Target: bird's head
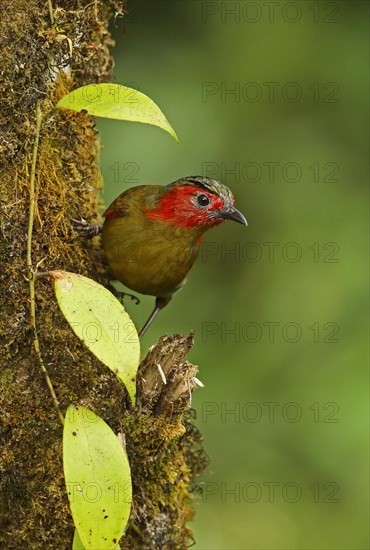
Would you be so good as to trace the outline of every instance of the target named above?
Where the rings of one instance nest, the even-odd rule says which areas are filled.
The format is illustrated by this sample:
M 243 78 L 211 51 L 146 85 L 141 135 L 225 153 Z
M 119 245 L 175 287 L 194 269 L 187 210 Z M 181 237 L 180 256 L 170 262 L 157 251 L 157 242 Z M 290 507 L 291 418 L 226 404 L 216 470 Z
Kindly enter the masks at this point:
M 153 221 L 163 221 L 172 224 L 177 227 L 188 228 L 208 228 L 219 224 L 228 219 L 247 225 L 246 218 L 234 206 L 234 198 L 229 188 L 215 180 L 200 176 L 188 176 L 180 179 L 164 187 L 154 208 L 146 211 L 146 216 Z

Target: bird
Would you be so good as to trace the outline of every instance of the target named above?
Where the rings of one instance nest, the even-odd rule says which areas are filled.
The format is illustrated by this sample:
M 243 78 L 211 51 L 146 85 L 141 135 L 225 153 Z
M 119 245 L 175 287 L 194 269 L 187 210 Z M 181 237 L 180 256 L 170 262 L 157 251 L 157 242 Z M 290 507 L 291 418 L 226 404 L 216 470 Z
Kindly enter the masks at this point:
M 84 221 L 73 220 L 81 233 L 90 238 L 101 233 L 102 245 L 111 275 L 131 290 L 156 297 L 154 308 L 139 333 L 139 337 L 143 336 L 159 312 L 168 305 L 175 293 L 184 286 L 188 274 L 199 254 L 203 235 L 209 229 L 229 220 L 248 225 L 245 216 L 234 207 L 234 197 L 230 189 L 217 180 L 202 176 L 186 176 L 166 185 L 140 185 L 124 191 L 113 201 L 103 214 L 104 220 L 103 226 L 91 225 Z

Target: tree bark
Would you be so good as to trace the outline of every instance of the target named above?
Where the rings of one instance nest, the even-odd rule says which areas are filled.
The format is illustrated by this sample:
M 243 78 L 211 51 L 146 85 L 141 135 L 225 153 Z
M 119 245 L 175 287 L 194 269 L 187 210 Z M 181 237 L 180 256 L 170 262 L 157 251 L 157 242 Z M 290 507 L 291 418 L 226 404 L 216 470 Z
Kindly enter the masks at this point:
M 0 149 L 1 153 L 0 236 L 0 548 L 71 548 L 74 529 L 64 483 L 61 452 L 62 428 L 34 348 L 35 333 L 31 324 L 27 258 L 27 230 L 29 219 L 31 165 L 36 133 L 36 102 L 42 107 L 42 121 L 35 176 L 35 211 L 32 240 L 32 267 L 41 271 L 62 270 L 83 274 L 106 285 L 108 278 L 98 238 L 85 243 L 71 230 L 70 219 L 82 217 L 93 223 L 99 221 L 98 209 L 102 184 L 97 162 L 100 146 L 93 120 L 85 114 L 57 111 L 54 104 L 65 94 L 81 85 L 109 80 L 113 64 L 108 49 L 113 44 L 108 31 L 109 18 L 116 12 L 123 13 L 123 3 L 113 1 L 68 0 L 1 0 L 0 29 Z M 131 410 L 122 383 L 88 351 L 73 333 L 57 306 L 51 283 L 47 278 L 36 279 L 36 321 L 41 354 L 63 414 L 70 403 L 80 403 L 98 413 L 116 433 L 124 432 L 133 478 L 134 498 L 129 526 L 121 542 L 121 548 L 186 548 L 192 536 L 186 522 L 192 517 L 191 496 L 193 478 L 206 466 L 207 458 L 201 446 L 201 436 L 194 426 L 190 406 L 196 368 L 185 360 L 193 337 L 164 336 L 142 361 L 139 369 L 137 406 Z

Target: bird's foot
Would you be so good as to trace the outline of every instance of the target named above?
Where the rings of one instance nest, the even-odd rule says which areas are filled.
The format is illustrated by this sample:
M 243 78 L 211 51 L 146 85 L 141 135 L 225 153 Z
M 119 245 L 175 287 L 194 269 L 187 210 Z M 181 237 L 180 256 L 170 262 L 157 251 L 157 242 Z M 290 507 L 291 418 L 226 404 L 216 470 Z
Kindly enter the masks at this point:
M 131 298 L 131 300 L 135 301 L 137 306 L 140 302 L 140 299 L 136 296 L 126 292 L 117 290 L 112 284 L 108 284 L 106 285 L 108 289 L 120 302 L 123 306 L 123 301 L 126 296 Z
M 136 296 L 132 294 L 120 291 L 118 291 L 118 298 L 122 305 L 124 305 L 123 304 L 125 297 L 128 297 L 136 303 L 136 305 L 139 305 L 140 303 L 140 299 Z
M 102 229 L 99 225 L 90 224 L 83 219 L 82 220 L 78 220 L 71 218 L 73 229 L 78 233 L 80 237 L 84 237 L 90 239 L 96 236 L 100 233 Z

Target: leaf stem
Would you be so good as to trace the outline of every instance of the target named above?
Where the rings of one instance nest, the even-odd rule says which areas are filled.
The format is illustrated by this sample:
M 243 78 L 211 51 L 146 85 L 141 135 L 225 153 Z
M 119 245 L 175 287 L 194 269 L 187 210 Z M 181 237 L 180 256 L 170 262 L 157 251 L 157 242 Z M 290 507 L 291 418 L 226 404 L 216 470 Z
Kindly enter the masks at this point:
M 35 207 L 35 179 L 38 150 L 42 117 L 40 102 L 38 101 L 36 105 L 36 135 L 33 150 L 33 154 L 29 186 L 30 193 L 29 204 L 29 213 L 27 239 L 27 265 L 29 286 L 30 308 L 30 314 L 31 324 L 34 334 L 34 340 L 33 344 L 41 369 L 43 373 L 57 413 L 63 427 L 64 423 L 64 417 L 59 407 L 59 403 L 42 357 L 37 330 L 36 318 L 35 295 L 35 274 L 32 263 L 32 241 Z

